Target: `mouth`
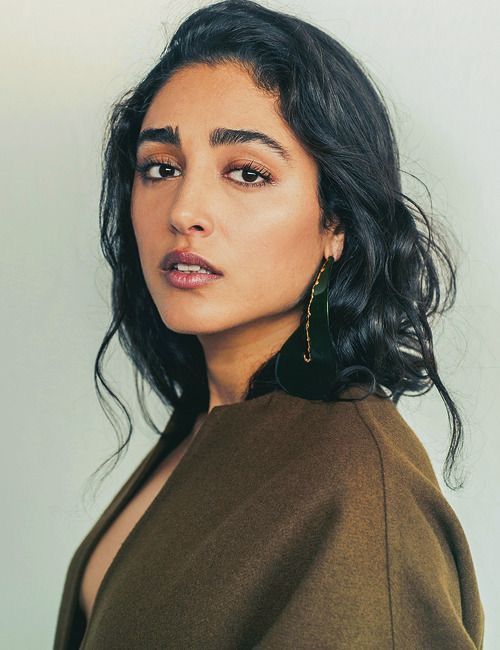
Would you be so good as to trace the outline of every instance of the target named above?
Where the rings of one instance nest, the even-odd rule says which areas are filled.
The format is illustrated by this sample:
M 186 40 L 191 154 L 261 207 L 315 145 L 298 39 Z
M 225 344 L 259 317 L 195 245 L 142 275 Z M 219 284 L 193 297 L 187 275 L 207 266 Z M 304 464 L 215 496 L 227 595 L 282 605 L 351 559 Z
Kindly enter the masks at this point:
M 160 265 L 161 270 L 168 272 L 176 270 L 177 272 L 189 274 L 196 274 L 215 275 L 219 276 L 223 275 L 222 271 L 213 264 L 200 255 L 192 251 L 177 249 L 166 254 L 163 258 Z
M 177 264 L 168 270 L 162 270 L 162 272 L 171 286 L 181 289 L 190 289 L 200 287 L 221 279 L 223 276 L 219 274 L 201 270 L 197 271 L 189 270 L 182 270 L 185 265 L 180 264 L 181 269 L 176 268 Z

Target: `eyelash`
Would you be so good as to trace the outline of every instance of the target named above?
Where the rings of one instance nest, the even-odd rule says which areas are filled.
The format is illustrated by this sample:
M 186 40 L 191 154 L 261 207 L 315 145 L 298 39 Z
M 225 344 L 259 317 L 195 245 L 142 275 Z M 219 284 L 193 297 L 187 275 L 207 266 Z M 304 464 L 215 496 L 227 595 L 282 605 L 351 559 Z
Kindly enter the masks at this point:
M 258 183 L 254 183 L 237 181 L 232 181 L 247 189 L 258 187 L 261 187 L 267 184 L 272 184 L 274 181 L 269 171 L 262 167 L 253 165 L 250 162 L 240 166 L 236 165 L 225 172 L 228 173 L 235 171 L 251 171 L 259 174 L 264 180 Z M 151 178 L 147 176 L 147 173 L 152 167 L 161 165 L 177 169 L 179 169 L 169 161 L 150 159 L 141 164 L 136 164 L 135 168 L 145 182 L 155 183 L 161 181 L 168 180 L 168 177 L 160 178 Z

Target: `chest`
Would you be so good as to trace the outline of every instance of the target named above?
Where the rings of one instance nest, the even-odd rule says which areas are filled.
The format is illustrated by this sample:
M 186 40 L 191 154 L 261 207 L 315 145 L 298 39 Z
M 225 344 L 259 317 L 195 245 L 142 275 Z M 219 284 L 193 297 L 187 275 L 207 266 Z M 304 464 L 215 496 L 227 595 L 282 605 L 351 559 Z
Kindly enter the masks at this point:
M 91 553 L 85 567 L 80 587 L 79 600 L 88 621 L 98 592 L 103 579 L 124 541 L 130 534 L 132 530 L 142 517 L 172 473 L 186 451 L 194 435 L 190 435 L 179 444 L 167 457 L 163 459 L 106 530 Z

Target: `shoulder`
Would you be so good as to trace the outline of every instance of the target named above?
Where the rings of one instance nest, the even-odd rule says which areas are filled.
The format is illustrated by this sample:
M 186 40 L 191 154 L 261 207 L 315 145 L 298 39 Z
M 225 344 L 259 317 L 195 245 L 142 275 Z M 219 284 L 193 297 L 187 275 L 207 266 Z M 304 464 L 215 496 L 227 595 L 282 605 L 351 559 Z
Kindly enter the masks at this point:
M 406 536 L 413 537 L 420 525 L 426 529 L 425 539 L 439 543 L 451 562 L 451 553 L 446 541 L 453 540 L 456 552 L 468 554 L 465 534 L 458 517 L 441 489 L 428 454 L 416 433 L 399 412 L 392 401 L 376 395 L 370 395 L 361 400 L 329 402 L 314 401 L 288 396 L 274 401 L 286 407 L 280 414 L 284 440 L 280 445 L 283 455 L 291 456 L 290 449 L 295 449 L 293 467 L 297 482 L 307 482 L 309 497 L 330 503 L 332 509 L 349 515 L 351 524 L 384 531 L 389 543 L 397 543 Z M 349 388 L 341 396 L 348 397 L 363 395 L 357 388 Z
M 290 410 L 301 415 L 304 431 L 311 441 L 309 451 L 302 456 L 312 483 L 331 502 L 334 526 L 345 526 L 351 538 L 384 540 L 392 594 L 404 601 L 404 593 L 397 592 L 409 588 L 434 594 L 439 593 L 432 586 L 436 576 L 446 585 L 448 596 L 460 612 L 460 584 L 470 592 L 474 608 L 479 609 L 477 584 L 470 548 L 460 520 L 441 489 L 427 452 L 417 435 L 401 415 L 392 401 L 375 395 L 360 400 L 322 404 L 305 400 Z M 360 395 L 355 389 L 348 389 L 343 396 Z
M 339 647 L 482 648 L 484 615 L 470 549 L 458 518 L 442 493 L 426 451 L 416 434 L 400 414 L 392 400 L 373 395 L 360 400 L 331 402 L 311 401 L 285 394 L 278 394 L 266 405 L 267 411 L 259 420 L 258 435 L 266 435 L 266 454 L 271 450 L 280 458 L 280 472 L 276 483 L 278 496 L 283 493 L 287 506 L 276 507 L 276 513 L 284 509 L 298 534 L 310 535 L 299 547 L 313 549 L 308 569 L 289 602 L 260 647 L 287 647 L 297 635 L 306 633 L 322 647 L 330 647 L 333 638 Z M 341 397 L 359 396 L 354 389 L 348 389 Z
M 286 438 L 287 444 L 295 445 L 300 449 L 303 460 L 334 469 L 338 481 L 342 480 L 346 486 L 357 490 L 366 483 L 363 476 L 379 482 L 399 483 L 406 485 L 411 481 L 432 490 L 440 489 L 429 455 L 416 433 L 403 417 L 390 399 L 371 394 L 361 399 L 365 392 L 351 386 L 341 394 L 342 401 L 328 402 L 305 399 L 279 392 L 270 405 L 270 418 L 276 422 Z

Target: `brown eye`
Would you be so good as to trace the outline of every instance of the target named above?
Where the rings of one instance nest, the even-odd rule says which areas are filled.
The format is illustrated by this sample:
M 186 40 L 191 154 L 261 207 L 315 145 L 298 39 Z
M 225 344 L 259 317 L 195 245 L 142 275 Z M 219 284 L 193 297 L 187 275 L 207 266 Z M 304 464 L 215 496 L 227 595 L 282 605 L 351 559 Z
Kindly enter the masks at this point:
M 271 173 L 264 167 L 251 163 L 247 163 L 243 165 L 236 165 L 225 173 L 241 172 L 242 181 L 234 179 L 236 183 L 244 188 L 254 188 L 274 183 Z M 141 176 L 144 181 L 154 183 L 171 178 L 175 178 L 175 171 L 180 171 L 175 165 L 167 161 L 149 159 L 142 163 L 136 165 L 135 169 Z M 263 178 L 261 182 L 255 182 L 259 177 Z
M 140 173 L 141 177 L 145 180 L 153 181 L 157 181 L 172 177 L 175 177 L 172 172 L 179 171 L 175 166 L 168 162 L 156 160 L 148 160 L 143 163 L 136 165 L 136 171 Z
M 155 165 L 150 166 L 150 170 L 154 167 L 158 167 L 158 168 L 157 172 L 159 177 L 164 178 L 171 176 L 173 176 L 173 172 L 176 170 L 172 166 L 165 163 L 161 163 L 163 164 Z M 154 175 L 153 173 L 153 177 L 155 177 Z
M 251 169 L 245 169 L 242 169 L 242 176 L 245 182 L 251 182 L 257 179 L 260 175 L 259 173 Z
M 229 170 L 228 173 L 236 172 L 240 172 L 244 182 L 236 180 L 237 183 L 243 186 L 252 187 L 259 187 L 272 182 L 272 178 L 270 172 L 265 168 L 258 166 L 254 166 L 251 164 L 246 164 L 242 166 L 236 166 Z M 254 182 L 259 176 L 264 180 L 258 183 Z

